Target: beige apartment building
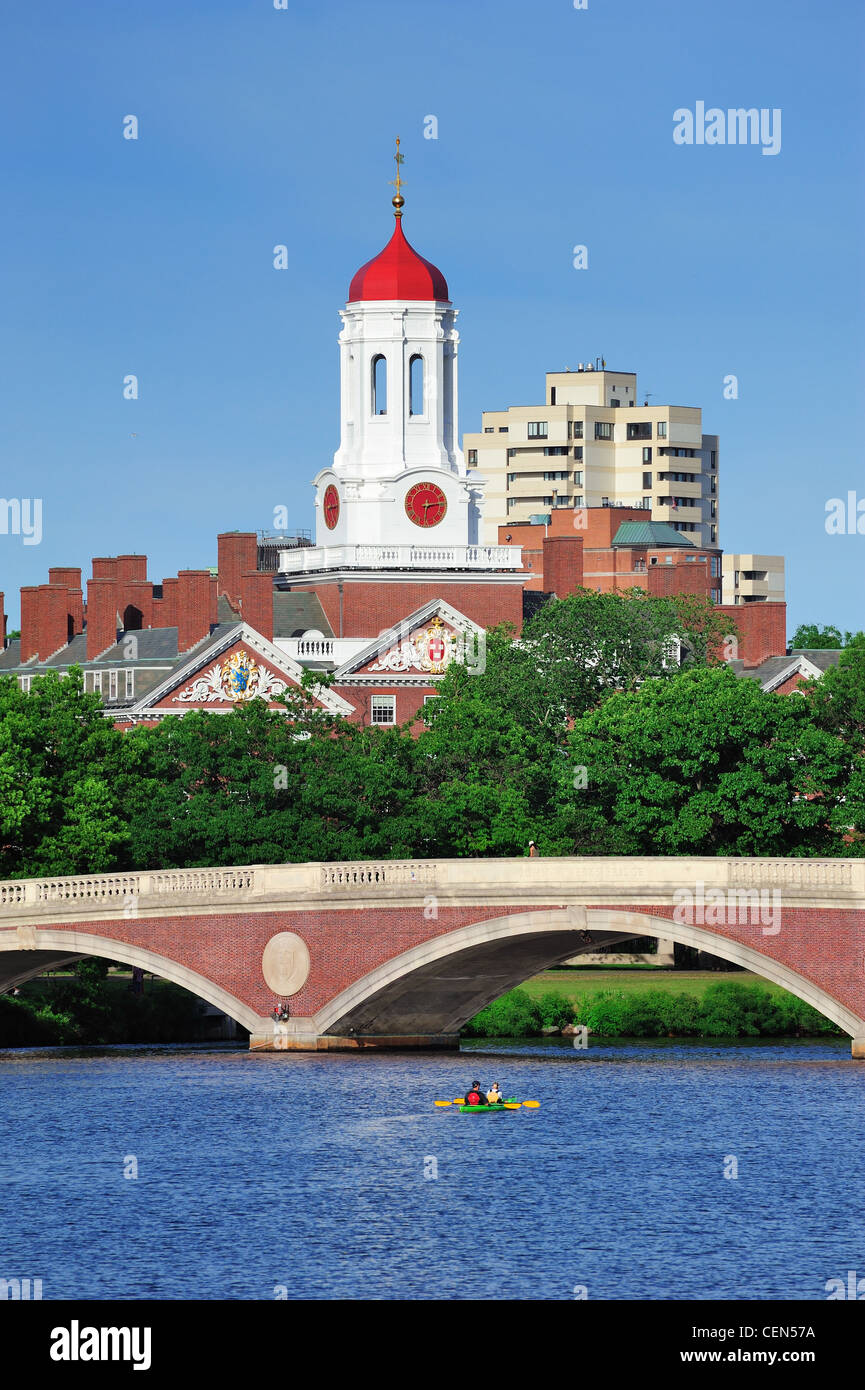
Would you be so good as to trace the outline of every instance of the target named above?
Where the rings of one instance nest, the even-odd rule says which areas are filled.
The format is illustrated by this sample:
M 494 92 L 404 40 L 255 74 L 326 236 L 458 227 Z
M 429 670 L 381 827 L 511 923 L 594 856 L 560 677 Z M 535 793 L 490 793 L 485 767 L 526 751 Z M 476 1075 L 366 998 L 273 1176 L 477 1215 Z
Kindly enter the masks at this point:
M 728 553 L 723 556 L 722 602 L 726 605 L 785 601 L 785 562 L 783 556 L 736 553 Z
M 499 526 L 550 513 L 554 509 L 622 505 L 644 507 L 650 520 L 667 522 L 702 547 L 719 546 L 718 436 L 702 434 L 701 409 L 693 407 L 648 405 L 638 396 L 636 373 L 612 371 L 599 364 L 580 364 L 576 369 L 546 374 L 545 403 L 483 412 L 481 432 L 465 434 L 463 441 L 467 464 L 486 478 L 482 544 L 497 544 Z

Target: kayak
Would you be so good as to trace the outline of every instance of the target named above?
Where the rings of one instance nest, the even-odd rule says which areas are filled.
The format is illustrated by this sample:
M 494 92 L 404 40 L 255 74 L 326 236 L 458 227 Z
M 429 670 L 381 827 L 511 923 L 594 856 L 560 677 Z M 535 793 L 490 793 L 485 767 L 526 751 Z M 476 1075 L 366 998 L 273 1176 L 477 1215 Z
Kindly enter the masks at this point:
M 460 1111 L 464 1113 L 498 1113 L 507 1112 L 510 1106 L 515 1106 L 519 1103 L 510 1098 L 506 1101 L 492 1104 L 487 1104 L 469 1105 L 463 1104 L 459 1106 Z

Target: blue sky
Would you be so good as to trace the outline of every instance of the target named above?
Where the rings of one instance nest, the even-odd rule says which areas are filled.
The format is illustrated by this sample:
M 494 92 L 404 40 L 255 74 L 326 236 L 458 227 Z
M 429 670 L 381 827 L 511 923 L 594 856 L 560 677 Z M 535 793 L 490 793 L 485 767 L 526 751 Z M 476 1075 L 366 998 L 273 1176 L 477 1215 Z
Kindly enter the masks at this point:
M 602 354 L 610 366 L 635 371 L 654 402 L 703 406 L 704 430 L 721 435 L 721 542 L 725 548 L 787 555 L 789 619 L 864 628 L 865 535 L 826 535 L 826 500 L 865 492 L 861 439 L 863 392 L 863 7 L 858 0 L 730 0 L 725 4 L 592 0 L 579 12 L 570 0 L 366 0 L 286 0 L 148 0 L 147 4 L 5 0 L 0 89 L 0 142 L 6 213 L 0 229 L 0 453 L 3 495 L 44 499 L 42 544 L 0 534 L 0 585 L 14 626 L 21 584 L 45 582 L 49 564 L 88 565 L 92 555 L 146 552 L 152 578 L 215 562 L 218 530 L 269 528 L 279 505 L 302 527 L 312 527 L 311 479 L 337 446 L 339 316 L 352 273 L 389 238 L 393 137 L 403 138 L 407 237 L 445 272 L 460 316 L 461 431 L 479 428 L 481 411 L 541 400 L 544 373 Z M 759 147 L 674 145 L 673 111 L 696 105 L 782 109 L 782 152 L 765 157 Z M 574 244 L 589 246 L 589 270 L 572 269 Z M 139 140 L 121 138 L 126 114 L 140 118 Z M 289 247 L 290 269 L 273 269 L 273 246 Z M 122 399 L 127 373 L 139 376 L 139 400 Z M 424 116 L 438 117 L 438 140 L 423 139 Z M 726 375 L 738 376 L 739 399 L 723 399 Z

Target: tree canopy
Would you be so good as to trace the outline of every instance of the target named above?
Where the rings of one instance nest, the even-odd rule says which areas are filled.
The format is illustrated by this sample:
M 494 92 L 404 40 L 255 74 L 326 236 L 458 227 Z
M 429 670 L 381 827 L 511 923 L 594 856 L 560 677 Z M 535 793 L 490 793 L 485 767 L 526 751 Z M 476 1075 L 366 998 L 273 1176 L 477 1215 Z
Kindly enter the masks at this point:
M 143 868 L 362 858 L 517 855 L 534 839 L 544 854 L 856 855 L 865 829 L 865 638 L 854 638 L 837 665 L 793 696 L 766 695 L 753 680 L 736 678 L 716 657 L 727 626 L 710 605 L 696 599 L 583 593 L 545 604 L 516 641 L 505 630 L 488 632 L 480 660 L 449 666 L 422 729 L 361 727 L 324 713 L 312 698 L 312 677 L 285 698 L 285 714 L 254 700 L 226 714 L 196 710 L 121 734 L 105 716 L 98 696 L 84 693 L 80 672 L 34 677 L 27 694 L 10 678 L 0 678 L 0 873 L 6 877 Z

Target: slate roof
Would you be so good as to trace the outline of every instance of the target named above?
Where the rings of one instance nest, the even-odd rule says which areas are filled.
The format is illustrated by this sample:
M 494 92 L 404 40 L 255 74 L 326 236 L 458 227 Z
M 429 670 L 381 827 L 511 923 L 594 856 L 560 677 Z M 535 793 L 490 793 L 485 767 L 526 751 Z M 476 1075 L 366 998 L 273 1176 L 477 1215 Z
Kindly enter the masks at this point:
M 835 649 L 800 649 L 792 648 L 790 656 L 802 656 L 815 666 L 822 671 L 838 665 L 842 652 Z
M 326 637 L 335 636 L 316 593 L 304 590 L 293 590 L 285 591 L 275 590 L 274 595 L 274 638 L 288 638 L 301 636 L 307 631 L 316 630 Z
M 664 522 L 642 521 L 626 521 L 621 524 L 612 541 L 612 547 L 625 546 L 644 545 L 664 547 L 674 546 L 685 547 L 696 547 L 696 543 L 683 533 L 676 531 L 671 524 Z

